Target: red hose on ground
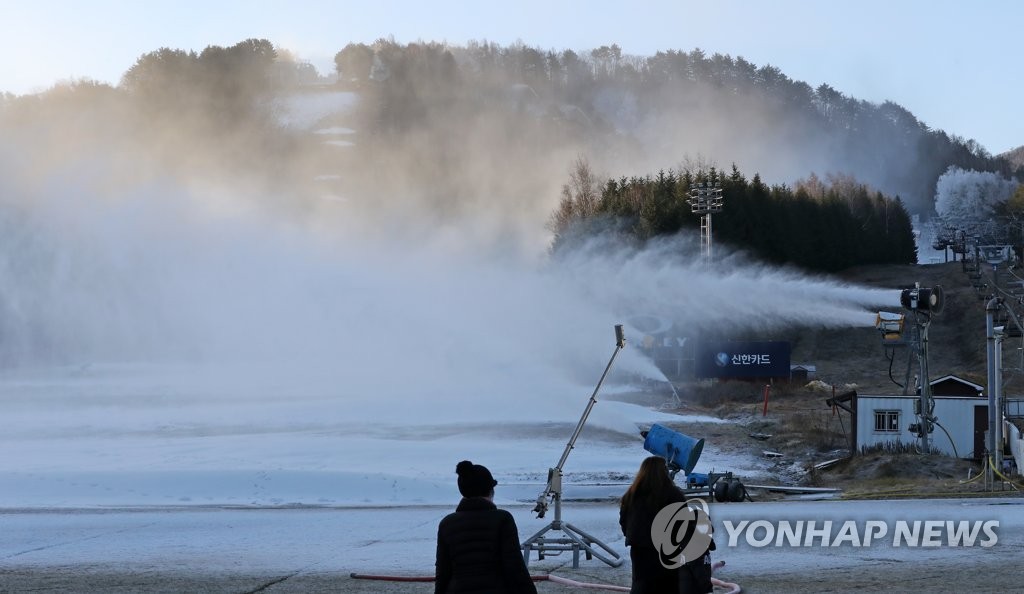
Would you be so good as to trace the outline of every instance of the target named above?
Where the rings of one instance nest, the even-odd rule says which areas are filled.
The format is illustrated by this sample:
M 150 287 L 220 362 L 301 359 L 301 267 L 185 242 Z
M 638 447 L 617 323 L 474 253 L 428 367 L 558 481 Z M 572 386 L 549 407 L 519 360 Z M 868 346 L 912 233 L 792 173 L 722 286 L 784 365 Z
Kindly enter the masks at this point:
M 743 591 L 738 584 L 723 581 L 712 577 L 711 579 L 712 585 L 718 588 L 722 588 L 727 591 L 722 594 L 739 594 Z
M 629 592 L 631 588 L 622 586 L 600 584 L 579 582 L 578 581 L 549 574 L 547 577 L 550 581 L 564 585 L 575 587 L 593 589 L 608 590 L 612 591 Z
M 358 574 L 353 572 L 349 574 L 351 579 L 359 579 L 385 581 L 408 582 L 435 582 L 435 576 L 394 576 L 384 575 Z M 531 575 L 532 581 L 547 581 L 550 577 L 546 575 Z
M 582 588 L 626 592 L 630 591 L 629 587 L 606 584 L 590 583 L 582 582 L 550 574 L 546 575 L 531 575 L 532 581 L 550 581 L 568 586 Z M 350 578 L 357 579 L 404 582 L 435 582 L 434 576 L 398 576 L 359 574 L 350 572 Z M 714 578 L 711 578 L 712 584 L 717 588 L 725 589 L 724 594 L 740 594 L 742 590 L 739 585 Z M 720 561 L 713 565 L 715 571 L 726 564 Z

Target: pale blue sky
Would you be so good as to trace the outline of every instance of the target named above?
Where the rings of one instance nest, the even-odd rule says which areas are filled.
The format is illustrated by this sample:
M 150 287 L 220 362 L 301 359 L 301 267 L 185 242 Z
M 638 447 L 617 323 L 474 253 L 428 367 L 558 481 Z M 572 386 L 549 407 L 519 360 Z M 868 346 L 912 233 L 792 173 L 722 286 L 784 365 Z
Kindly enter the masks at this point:
M 627 54 L 650 56 L 660 50 L 696 48 L 742 57 L 758 65 L 770 64 L 814 87 L 825 82 L 847 95 L 875 102 L 891 100 L 907 108 L 929 126 L 976 140 L 995 155 L 1024 144 L 1024 120 L 1020 106 L 1024 93 L 1021 34 L 1024 29 L 1024 2 L 1017 0 L 964 1 L 936 0 L 763 0 L 651 1 L 513 0 L 509 1 L 397 0 L 326 1 L 320 0 L 205 0 L 0 0 L 0 90 L 21 94 L 43 90 L 62 78 L 88 78 L 115 83 L 142 53 L 165 47 L 200 50 L 209 45 L 230 45 L 249 37 L 265 38 L 311 62 L 322 71 L 331 68 L 333 55 L 349 42 L 369 42 L 392 35 L 399 44 L 420 40 L 464 44 L 470 40 L 488 40 L 504 46 L 518 41 L 543 49 L 582 51 L 617 42 Z

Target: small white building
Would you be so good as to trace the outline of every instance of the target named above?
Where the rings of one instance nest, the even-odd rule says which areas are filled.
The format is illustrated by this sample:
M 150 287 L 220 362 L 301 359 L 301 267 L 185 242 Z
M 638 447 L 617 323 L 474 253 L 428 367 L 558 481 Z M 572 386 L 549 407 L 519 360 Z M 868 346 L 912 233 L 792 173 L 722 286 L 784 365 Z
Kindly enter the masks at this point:
M 877 445 L 898 444 L 912 445 L 919 443 L 920 438 L 909 430 L 910 425 L 919 422 L 914 410 L 921 398 L 916 395 L 860 395 L 852 391 L 827 400 L 828 404 L 836 406 L 850 413 L 853 430 L 850 444 L 854 451 Z M 937 425 L 930 437 L 930 443 L 935 450 L 964 459 L 981 459 L 986 449 L 986 436 L 988 429 L 988 402 L 985 396 L 933 396 L 934 407 L 933 414 L 937 419 Z M 1020 399 L 1008 399 L 1006 403 L 1008 414 L 1014 416 L 1013 411 L 1023 407 Z M 1008 443 L 1013 443 L 1014 439 L 1010 434 L 1010 424 L 1004 421 L 1004 435 Z
M 987 399 L 976 397 L 954 396 L 935 396 L 933 414 L 937 419 L 938 425 L 930 435 L 930 441 L 934 449 L 961 458 L 978 459 L 985 452 L 985 437 L 988 426 L 988 406 Z M 921 397 L 914 395 L 901 396 L 858 395 L 854 398 L 856 414 L 853 424 L 857 449 L 890 443 L 915 444 L 921 439 L 908 429 L 911 424 L 919 422 L 914 410 Z

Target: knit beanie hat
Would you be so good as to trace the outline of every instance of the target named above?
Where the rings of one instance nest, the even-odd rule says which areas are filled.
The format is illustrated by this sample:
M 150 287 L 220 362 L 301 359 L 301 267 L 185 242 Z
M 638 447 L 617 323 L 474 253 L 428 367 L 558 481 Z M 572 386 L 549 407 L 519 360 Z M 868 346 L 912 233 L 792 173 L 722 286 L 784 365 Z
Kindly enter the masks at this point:
M 458 485 L 460 493 L 465 497 L 485 497 L 490 495 L 493 489 L 497 484 L 489 470 L 485 467 L 481 465 L 476 465 L 469 461 L 461 461 L 456 468 L 456 472 L 458 476 Z

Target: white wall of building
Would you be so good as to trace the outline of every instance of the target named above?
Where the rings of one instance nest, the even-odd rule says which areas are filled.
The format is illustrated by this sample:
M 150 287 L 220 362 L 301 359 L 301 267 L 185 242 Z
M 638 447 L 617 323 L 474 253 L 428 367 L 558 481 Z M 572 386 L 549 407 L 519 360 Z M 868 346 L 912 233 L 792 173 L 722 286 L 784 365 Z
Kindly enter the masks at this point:
M 883 396 L 857 395 L 857 448 L 890 443 L 916 444 L 920 439 L 907 428 L 918 420 L 914 413 L 914 403 L 919 400 L 918 396 Z M 975 407 L 980 406 L 985 409 L 987 419 L 987 399 L 971 397 L 934 397 L 934 412 L 939 424 L 946 429 L 950 437 L 938 426 L 930 436 L 931 445 L 939 451 L 962 458 L 972 457 L 974 453 L 975 432 L 974 427 Z M 898 412 L 898 431 L 880 431 L 876 429 L 876 412 L 882 411 Z

